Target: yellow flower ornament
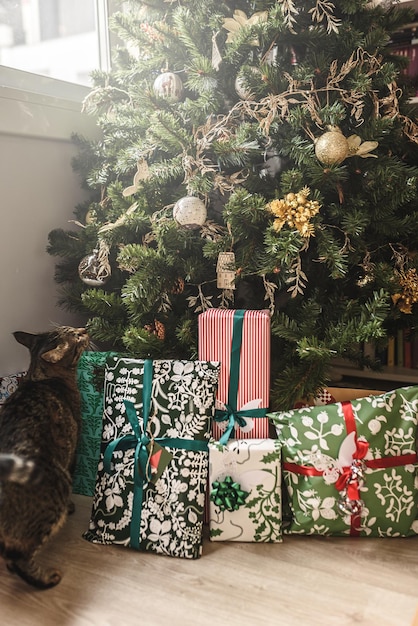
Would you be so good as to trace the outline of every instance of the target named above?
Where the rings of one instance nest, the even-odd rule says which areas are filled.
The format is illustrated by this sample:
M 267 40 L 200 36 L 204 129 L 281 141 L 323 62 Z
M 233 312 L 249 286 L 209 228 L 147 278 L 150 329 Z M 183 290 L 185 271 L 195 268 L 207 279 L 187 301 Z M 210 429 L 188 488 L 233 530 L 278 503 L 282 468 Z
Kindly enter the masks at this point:
M 273 224 L 273 229 L 279 232 L 286 223 L 291 228 L 298 230 L 301 235 L 307 238 L 314 234 L 314 228 L 310 221 L 319 211 L 321 206 L 318 201 L 307 200 L 311 190 L 307 186 L 296 193 L 289 193 L 282 199 L 275 199 L 268 204 L 267 208 L 275 217 Z

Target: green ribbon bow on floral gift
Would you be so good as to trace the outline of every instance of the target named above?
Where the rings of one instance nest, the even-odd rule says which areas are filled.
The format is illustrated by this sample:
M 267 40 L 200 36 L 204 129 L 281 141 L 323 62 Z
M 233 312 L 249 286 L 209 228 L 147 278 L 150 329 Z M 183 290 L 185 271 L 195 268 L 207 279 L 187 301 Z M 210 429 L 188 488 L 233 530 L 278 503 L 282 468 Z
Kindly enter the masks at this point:
M 159 446 L 195 451 L 207 451 L 208 446 L 207 441 L 165 437 L 155 439 L 147 434 L 147 430 L 150 414 L 153 373 L 153 360 L 144 360 L 142 420 L 138 417 L 134 404 L 128 400 L 124 400 L 126 415 L 132 428 L 133 433 L 127 433 L 108 443 L 103 456 L 103 463 L 105 471 L 110 475 L 113 470 L 113 454 L 117 449 L 126 450 L 130 448 L 134 450 L 133 487 L 133 498 L 130 527 L 130 546 L 136 549 L 140 549 L 141 521 L 143 498 L 144 491 L 152 480 L 152 464 L 151 460 L 152 448 L 156 442 Z M 151 443 L 151 453 L 148 447 Z
M 238 510 L 240 506 L 244 505 L 249 493 L 241 489 L 240 483 L 235 482 L 231 476 L 227 476 L 223 481 L 214 481 L 212 484 L 212 489 L 210 495 L 210 499 L 222 510 L 227 510 L 231 512 Z

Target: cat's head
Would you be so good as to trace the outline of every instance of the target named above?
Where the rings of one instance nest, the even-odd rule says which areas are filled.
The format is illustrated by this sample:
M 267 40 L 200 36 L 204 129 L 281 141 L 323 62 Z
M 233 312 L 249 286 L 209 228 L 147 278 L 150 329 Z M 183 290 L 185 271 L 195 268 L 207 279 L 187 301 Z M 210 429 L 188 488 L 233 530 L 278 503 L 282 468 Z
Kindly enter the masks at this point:
M 29 349 L 31 357 L 29 371 L 29 375 L 43 372 L 44 375 L 48 375 L 50 369 L 59 368 L 64 368 L 67 370 L 75 370 L 77 366 L 79 359 L 84 350 L 89 347 L 90 341 L 88 334 L 85 328 L 77 328 L 62 326 L 54 329 L 48 332 L 34 334 L 22 331 L 18 331 L 13 334 L 17 341 Z

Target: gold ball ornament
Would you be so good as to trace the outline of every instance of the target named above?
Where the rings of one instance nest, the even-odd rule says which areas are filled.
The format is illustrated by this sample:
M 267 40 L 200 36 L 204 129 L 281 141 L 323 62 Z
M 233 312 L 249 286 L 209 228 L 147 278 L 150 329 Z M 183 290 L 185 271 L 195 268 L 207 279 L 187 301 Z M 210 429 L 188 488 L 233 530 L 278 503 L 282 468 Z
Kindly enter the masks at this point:
M 338 127 L 329 127 L 330 129 L 315 141 L 315 155 L 322 164 L 327 165 L 336 165 L 344 161 L 349 155 L 350 151 L 349 144 L 346 138 Z
M 181 225 L 190 229 L 199 229 L 205 223 L 207 216 L 207 211 L 205 203 L 196 196 L 185 196 L 176 202 L 173 209 L 173 218 Z

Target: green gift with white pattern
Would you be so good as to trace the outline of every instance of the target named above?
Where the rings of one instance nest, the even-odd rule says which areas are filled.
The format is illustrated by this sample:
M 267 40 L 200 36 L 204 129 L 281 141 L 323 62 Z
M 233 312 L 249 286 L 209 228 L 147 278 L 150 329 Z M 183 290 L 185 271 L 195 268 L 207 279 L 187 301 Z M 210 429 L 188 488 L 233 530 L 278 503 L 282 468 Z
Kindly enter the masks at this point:
M 269 414 L 276 427 L 278 438 L 282 445 L 282 467 L 291 513 L 291 522 L 285 532 L 305 534 L 389 537 L 402 537 L 418 534 L 417 510 L 418 494 L 416 442 L 418 414 L 418 387 L 405 387 L 382 394 L 350 401 Z
M 213 416 L 220 364 L 202 361 L 160 360 L 139 360 L 113 357 L 107 360 L 105 379 L 105 402 L 101 450 L 89 529 L 83 537 L 94 543 L 114 544 L 176 557 L 197 558 L 201 556 L 202 546 L 203 512 L 208 473 L 208 446 L 210 421 Z
M 99 459 L 102 428 L 103 406 L 104 373 L 106 360 L 109 356 L 116 355 L 116 352 L 85 351 L 81 356 L 77 369 L 77 382 L 80 394 L 81 406 L 81 429 L 79 441 L 76 453 L 76 463 L 73 478 L 73 492 L 80 495 L 93 496 L 94 492 L 98 461 Z

